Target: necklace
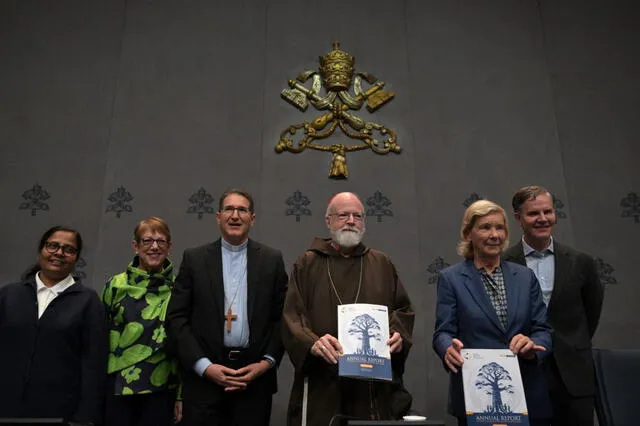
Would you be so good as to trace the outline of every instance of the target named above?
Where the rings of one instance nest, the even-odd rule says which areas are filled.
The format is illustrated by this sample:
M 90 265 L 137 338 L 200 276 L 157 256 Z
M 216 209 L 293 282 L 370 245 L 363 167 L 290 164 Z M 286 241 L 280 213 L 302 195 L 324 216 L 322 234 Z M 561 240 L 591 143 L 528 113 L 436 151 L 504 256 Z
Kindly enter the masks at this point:
M 327 270 L 330 283 L 335 294 L 341 306 L 343 304 L 342 300 L 339 295 L 331 275 L 330 268 L 330 256 L 327 259 Z M 353 303 L 357 303 L 359 296 L 361 288 L 363 273 L 363 257 L 365 256 L 360 256 L 360 270 L 358 287 L 357 292 L 355 299 Z
M 231 333 L 232 329 L 232 321 L 236 321 L 238 317 L 237 314 L 234 314 L 232 308 L 240 289 L 244 284 L 247 271 L 246 264 L 246 256 L 241 264 L 243 272 L 241 276 L 240 280 L 237 281 L 237 286 L 235 292 L 231 301 L 228 305 L 228 308 L 224 317 L 226 324 L 226 330 L 227 334 Z M 224 297 L 226 305 L 227 299 L 226 292 L 225 291 Z

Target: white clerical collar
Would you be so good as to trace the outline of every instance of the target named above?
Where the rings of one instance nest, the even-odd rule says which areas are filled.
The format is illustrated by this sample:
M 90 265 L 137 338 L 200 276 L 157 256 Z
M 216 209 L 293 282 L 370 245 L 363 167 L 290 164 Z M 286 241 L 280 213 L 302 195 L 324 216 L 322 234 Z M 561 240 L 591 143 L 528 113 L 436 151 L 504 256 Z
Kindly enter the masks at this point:
M 248 243 L 248 239 L 239 245 L 233 245 L 225 240 L 224 238 L 221 238 L 222 246 L 225 250 L 233 252 L 238 252 L 242 251 L 246 249 Z
M 40 272 L 38 272 L 35 276 L 37 287 L 37 292 L 44 291 L 42 290 L 47 289 L 58 294 L 62 293 L 72 285 L 76 283 L 72 275 L 70 274 L 65 278 L 61 281 L 57 283 L 53 286 L 49 287 L 46 286 L 39 276 Z
M 530 253 L 538 251 L 528 245 L 523 236 L 522 241 L 523 247 L 523 251 L 526 258 Z M 545 248 L 539 251 L 542 253 L 544 253 L 548 251 L 552 253 L 554 253 L 554 248 L 553 237 L 551 237 L 550 240 L 549 245 Z

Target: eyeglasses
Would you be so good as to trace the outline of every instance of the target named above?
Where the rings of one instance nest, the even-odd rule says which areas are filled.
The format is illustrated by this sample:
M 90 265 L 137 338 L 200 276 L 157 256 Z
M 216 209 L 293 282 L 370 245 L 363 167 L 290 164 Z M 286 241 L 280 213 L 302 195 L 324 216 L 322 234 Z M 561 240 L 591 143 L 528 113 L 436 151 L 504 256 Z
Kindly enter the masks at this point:
M 223 214 L 231 216 L 236 211 L 237 211 L 239 216 L 245 217 L 249 215 L 251 212 L 249 208 L 241 206 L 242 207 L 226 206 L 221 211 Z
M 63 255 L 68 256 L 72 256 L 78 254 L 78 249 L 70 245 L 61 245 L 56 242 L 47 242 L 44 246 L 45 250 L 51 254 L 55 254 L 58 250 L 62 250 Z
M 337 217 L 339 221 L 344 221 L 348 220 L 351 215 L 355 221 L 362 221 L 364 218 L 363 214 L 358 212 L 339 212 L 337 213 L 332 213 L 328 215 Z
M 168 247 L 168 241 L 164 239 L 144 238 L 140 240 L 140 242 L 143 247 L 152 247 L 154 242 L 158 245 L 159 248 L 164 249 Z

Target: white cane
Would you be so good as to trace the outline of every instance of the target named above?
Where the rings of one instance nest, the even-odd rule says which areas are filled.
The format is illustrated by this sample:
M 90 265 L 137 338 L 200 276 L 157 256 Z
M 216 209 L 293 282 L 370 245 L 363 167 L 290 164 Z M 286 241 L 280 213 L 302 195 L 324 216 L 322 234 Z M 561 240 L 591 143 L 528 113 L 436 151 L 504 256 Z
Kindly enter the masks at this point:
M 306 426 L 307 424 L 307 420 L 308 398 L 308 376 L 304 377 L 303 391 L 302 412 L 302 419 L 301 426 Z

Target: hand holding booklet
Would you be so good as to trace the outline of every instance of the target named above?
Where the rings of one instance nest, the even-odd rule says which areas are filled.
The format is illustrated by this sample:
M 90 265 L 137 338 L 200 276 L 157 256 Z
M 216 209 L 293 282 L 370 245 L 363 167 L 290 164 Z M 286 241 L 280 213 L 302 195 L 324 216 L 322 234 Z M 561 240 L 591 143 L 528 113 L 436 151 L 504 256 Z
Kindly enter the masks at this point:
M 462 349 L 461 354 L 464 359 L 462 367 L 462 375 L 465 405 L 468 426 L 491 426 L 495 425 L 508 426 L 529 426 L 528 413 L 522 379 L 517 356 L 507 349 Z
M 362 379 L 391 381 L 392 377 L 390 348 L 387 343 L 389 339 L 389 323 L 387 306 L 371 304 L 358 304 L 338 305 L 338 339 L 343 349 L 343 353 L 338 360 L 340 376 Z

